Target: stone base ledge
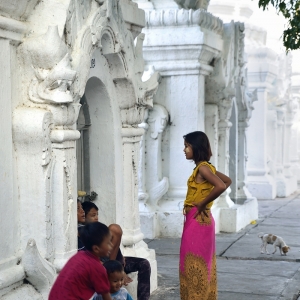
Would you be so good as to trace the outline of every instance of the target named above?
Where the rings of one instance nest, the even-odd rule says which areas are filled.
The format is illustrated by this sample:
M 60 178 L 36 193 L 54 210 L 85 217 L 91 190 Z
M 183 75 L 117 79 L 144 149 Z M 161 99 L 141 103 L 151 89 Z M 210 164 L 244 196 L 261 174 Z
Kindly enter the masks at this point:
M 41 294 L 40 294 L 29 284 L 24 285 L 24 284 L 18 287 L 15 287 L 15 289 L 11 291 L 2 297 L 0 298 L 3 300 L 44 300 Z
M 277 186 L 277 197 L 282 198 L 287 197 L 294 193 L 297 189 L 297 179 L 295 178 L 285 178 L 281 180 L 277 180 L 276 184 Z
M 158 285 L 157 282 L 157 264 L 155 250 L 151 249 L 149 249 L 147 245 L 143 240 L 138 243 L 134 245 L 136 246 L 132 247 L 124 247 L 122 248 L 122 252 L 124 256 L 139 257 L 147 259 L 149 261 L 151 268 L 150 287 L 150 291 L 151 293 L 156 290 Z M 137 293 L 136 295 L 137 287 L 137 273 L 132 273 L 127 275 L 133 279 L 133 282 L 131 283 L 126 287 L 131 295 L 135 300 L 137 299 Z
M 249 176 L 248 178 L 248 182 L 247 187 L 250 193 L 259 200 L 262 199 L 275 199 L 276 195 L 276 183 L 274 179 L 270 176 L 268 175 L 264 175 L 266 176 Z
M 242 205 L 235 204 L 229 208 L 218 207 L 217 205 L 212 207 L 212 213 L 215 220 L 215 229 L 216 233 L 223 232 L 236 232 L 248 225 L 252 221 L 258 219 L 258 203 L 256 198 L 247 199 Z M 174 211 L 169 210 L 168 212 L 159 211 L 154 213 L 145 213 L 141 214 L 141 229 L 146 238 L 152 239 L 154 238 L 161 237 L 180 238 L 183 230 L 184 218 L 182 210 Z
M 230 233 L 237 232 L 247 226 L 250 222 L 258 219 L 258 203 L 256 198 L 253 198 L 246 201 L 243 205 L 239 205 L 235 204 L 235 205 L 229 208 L 220 208 L 219 231 L 226 232 Z

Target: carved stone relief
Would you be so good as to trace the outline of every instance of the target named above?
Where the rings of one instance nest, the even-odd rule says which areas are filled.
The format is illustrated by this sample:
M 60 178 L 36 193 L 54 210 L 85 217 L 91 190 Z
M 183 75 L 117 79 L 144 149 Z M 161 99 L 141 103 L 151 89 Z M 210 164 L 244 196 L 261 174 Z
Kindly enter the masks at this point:
M 168 190 L 169 186 L 169 182 L 167 177 L 162 177 L 162 162 L 161 153 L 162 151 L 161 146 L 162 138 L 162 134 L 166 127 L 168 120 L 169 116 L 168 112 L 164 106 L 158 104 L 154 104 L 153 109 L 150 110 L 148 120 L 149 128 L 146 135 L 146 165 L 148 166 L 146 169 L 146 185 L 149 196 L 149 198 L 146 203 L 150 206 L 151 209 L 156 210 L 158 202 L 161 198 Z
M 56 277 L 56 270 L 45 260 L 41 256 L 36 245 L 35 240 L 31 239 L 28 242 L 27 247 L 23 255 L 22 260 L 22 264 L 24 268 L 26 275 L 26 279 L 40 292 L 44 299 L 48 299 L 48 295 L 52 285 Z

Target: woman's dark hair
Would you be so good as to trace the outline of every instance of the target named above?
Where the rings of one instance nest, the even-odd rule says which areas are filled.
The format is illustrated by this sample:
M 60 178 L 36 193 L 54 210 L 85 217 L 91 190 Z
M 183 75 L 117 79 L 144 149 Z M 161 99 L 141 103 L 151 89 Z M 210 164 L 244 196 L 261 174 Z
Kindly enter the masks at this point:
M 109 229 L 106 225 L 99 222 L 94 222 L 84 226 L 80 231 L 80 237 L 83 244 L 87 250 L 92 251 L 92 247 L 95 245 L 98 246 L 103 242 L 104 238 L 108 236 L 109 234 Z
M 205 133 L 200 131 L 196 131 L 187 134 L 183 136 L 184 139 L 187 144 L 191 145 L 193 152 L 193 160 L 197 163 L 201 161 L 209 161 L 212 155 L 209 139 Z
M 114 272 L 123 272 L 124 269 L 122 264 L 119 261 L 115 260 L 110 260 L 106 261 L 103 265 L 106 269 L 108 274 L 110 274 Z

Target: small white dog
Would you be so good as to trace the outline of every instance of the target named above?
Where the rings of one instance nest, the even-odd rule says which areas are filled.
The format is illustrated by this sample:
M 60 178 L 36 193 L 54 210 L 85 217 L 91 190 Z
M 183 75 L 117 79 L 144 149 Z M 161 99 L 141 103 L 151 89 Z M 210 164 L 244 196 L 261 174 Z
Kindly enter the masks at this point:
M 261 249 L 261 253 L 264 253 L 271 254 L 266 250 L 267 244 L 273 244 L 274 246 L 274 252 L 271 253 L 274 254 L 277 250 L 276 246 L 277 247 L 280 249 L 280 254 L 282 255 L 286 255 L 286 254 L 290 248 L 290 247 L 286 245 L 286 244 L 281 237 L 271 234 L 265 234 L 261 232 L 261 233 L 258 234 L 258 237 L 261 238 L 262 242 Z

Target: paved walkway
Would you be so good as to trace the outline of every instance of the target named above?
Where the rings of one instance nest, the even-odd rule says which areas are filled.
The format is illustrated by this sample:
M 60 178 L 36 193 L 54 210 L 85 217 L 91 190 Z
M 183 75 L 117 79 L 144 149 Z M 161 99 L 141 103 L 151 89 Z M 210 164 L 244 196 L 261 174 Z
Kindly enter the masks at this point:
M 276 300 L 281 299 L 294 300 L 299 298 L 300 284 L 300 195 L 295 194 L 290 197 L 272 200 L 259 200 L 259 218 L 256 225 L 250 225 L 238 233 L 228 234 L 223 233 L 216 236 L 217 252 L 217 261 L 219 300 Z M 158 266 L 158 290 L 151 295 L 151 300 L 180 300 L 179 291 L 178 267 L 180 239 L 156 239 L 147 241 L 149 247 L 156 250 Z M 287 256 L 281 256 L 278 251 L 273 255 L 260 254 L 261 241 L 257 236 L 258 232 L 271 233 L 281 236 L 291 248 Z M 274 246 L 268 245 L 270 253 Z

